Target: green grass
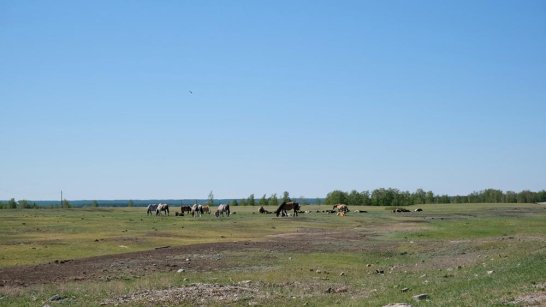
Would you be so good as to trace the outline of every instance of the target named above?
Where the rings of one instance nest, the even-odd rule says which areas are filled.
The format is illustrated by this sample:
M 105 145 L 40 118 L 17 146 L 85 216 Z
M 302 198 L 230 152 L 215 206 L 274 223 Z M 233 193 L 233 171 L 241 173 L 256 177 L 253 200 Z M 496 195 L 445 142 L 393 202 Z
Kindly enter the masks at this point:
M 69 259 L 149 249 L 167 245 L 175 246 L 206 242 L 227 242 L 244 240 L 261 241 L 271 235 L 304 232 L 352 232 L 362 235 L 362 239 L 332 241 L 331 246 L 299 252 L 286 252 L 273 250 L 231 251 L 221 252 L 226 266 L 205 272 L 155 273 L 142 277 L 99 282 L 72 282 L 20 288 L 0 288 L 0 305 L 13 306 L 42 304 L 55 293 L 71 298 L 63 304 L 93 306 L 106 299 L 147 289 L 161 289 L 200 283 L 231 285 L 249 279 L 263 293 L 271 294 L 257 304 L 273 306 L 332 306 L 378 306 L 398 302 L 406 302 L 416 306 L 502 306 L 525 293 L 538 292 L 536 285 L 546 284 L 546 210 L 543 206 L 514 204 L 467 204 L 462 205 L 422 205 L 423 213 L 394 214 L 383 208 L 374 207 L 358 208 L 369 211 L 361 214 L 351 213 L 345 217 L 315 213 L 293 218 L 276 219 L 271 215 L 256 215 L 257 208 L 235 207 L 236 215 L 219 219 L 206 215 L 200 218 L 146 216 L 143 208 L 52 209 L 0 210 L 0 267 L 48 262 L 58 259 Z M 411 295 L 429 293 L 430 302 L 414 302 Z M 302 210 L 322 210 L 331 208 L 313 206 Z M 347 290 L 339 293 L 327 293 L 328 288 Z M 250 299 L 241 301 L 236 305 L 249 305 Z M 209 305 L 222 305 L 211 301 Z
M 244 208 L 240 214 L 218 219 L 211 215 L 204 215 L 200 218 L 165 216 L 146 216 L 143 208 L 99 208 L 95 209 L 39 209 L 17 210 L 0 210 L 0 233 L 4 234 L 0 238 L 0 263 L 0 267 L 48 262 L 59 259 L 70 259 L 152 249 L 156 247 L 168 245 L 172 246 L 211 242 L 257 239 L 276 232 L 279 226 L 285 231 L 293 231 L 301 225 L 294 223 L 279 223 L 269 219 L 248 218 L 252 214 L 243 212 L 252 208 Z

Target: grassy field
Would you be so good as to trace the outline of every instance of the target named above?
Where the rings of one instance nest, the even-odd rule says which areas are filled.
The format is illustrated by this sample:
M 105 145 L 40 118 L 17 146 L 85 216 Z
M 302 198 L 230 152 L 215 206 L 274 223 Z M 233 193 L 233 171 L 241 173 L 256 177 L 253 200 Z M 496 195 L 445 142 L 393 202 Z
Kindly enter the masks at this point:
M 199 218 L 146 216 L 144 208 L 109 208 L 0 210 L 0 269 L 49 263 L 54 261 L 151 250 L 158 247 L 190 246 L 201 243 L 256 242 L 272 242 L 271 245 L 258 245 L 254 248 L 213 250 L 213 254 L 195 253 L 190 256 L 210 262 L 210 269 L 187 268 L 183 273 L 159 270 L 136 276 L 122 272 L 112 278 L 101 278 L 0 287 L 0 305 L 9 306 L 50 304 L 92 306 L 103 304 L 154 305 L 204 305 L 331 306 L 381 306 L 392 303 L 410 303 L 414 306 L 489 306 L 546 304 L 546 207 L 532 204 L 467 204 L 463 205 L 422 205 L 424 212 L 392 213 L 389 208 L 377 207 L 350 208 L 369 211 L 365 213 L 351 213 L 344 217 L 315 212 L 331 208 L 312 206 L 301 208 L 312 212 L 298 217 L 276 218 L 272 215 L 259 215 L 255 207 L 235 207 L 236 215 L 218 219 L 209 214 Z M 429 294 L 428 300 L 416 301 L 411 296 L 423 293 Z M 47 300 L 57 293 L 64 298 L 58 301 Z M 228 297 L 217 294 L 222 291 L 236 294 Z M 190 257 L 183 254 L 170 257 Z

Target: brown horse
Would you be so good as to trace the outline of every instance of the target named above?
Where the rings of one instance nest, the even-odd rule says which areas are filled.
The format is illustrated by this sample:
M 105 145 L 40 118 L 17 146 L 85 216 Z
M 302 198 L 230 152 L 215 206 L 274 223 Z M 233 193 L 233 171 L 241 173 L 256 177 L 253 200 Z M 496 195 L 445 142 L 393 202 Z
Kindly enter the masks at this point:
M 183 205 L 180 207 L 181 215 L 184 216 L 187 211 L 188 215 L 191 211 L 191 206 L 187 205 Z
M 283 202 L 277 209 L 275 212 L 277 217 L 282 214 L 282 216 L 286 216 L 288 215 L 287 211 L 290 210 L 294 210 L 294 216 L 297 216 L 300 209 L 300 207 L 299 203 L 295 202 Z

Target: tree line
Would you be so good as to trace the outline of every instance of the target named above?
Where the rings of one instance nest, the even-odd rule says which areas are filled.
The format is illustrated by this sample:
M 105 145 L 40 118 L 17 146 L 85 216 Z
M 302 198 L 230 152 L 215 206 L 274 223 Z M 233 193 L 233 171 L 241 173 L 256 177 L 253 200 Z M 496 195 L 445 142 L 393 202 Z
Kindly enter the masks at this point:
M 466 203 L 529 203 L 546 202 L 546 190 L 542 190 L 537 192 L 526 190 L 516 193 L 511 191 L 504 192 L 496 189 L 487 189 L 471 193 L 467 195 L 462 195 L 450 196 L 446 194 L 442 195 L 437 195 L 430 191 L 425 191 L 422 189 L 418 189 L 414 192 L 403 191 L 393 188 L 380 188 L 372 191 L 367 191 L 359 192 L 355 190 L 348 192 L 337 190 L 328 193 L 325 199 L 326 204 L 331 205 L 343 203 L 352 206 L 364 205 L 371 206 L 404 206 L 418 204 L 435 204 Z
M 259 199 L 257 201 L 254 194 L 250 194 L 248 198 L 238 199 L 240 200 L 234 199 L 230 201 L 230 206 L 269 206 L 278 207 L 281 203 L 291 201 L 289 194 L 289 192 L 285 191 L 280 199 L 278 198 L 276 193 L 270 195 L 269 197 L 265 194 Z
M 16 201 L 13 197 L 11 199 L 5 202 L 0 201 L 0 209 L 17 209 L 15 208 L 24 209 L 29 209 L 33 208 L 36 209 L 40 208 L 44 208 L 43 206 L 39 206 L 36 202 L 32 202 L 24 199 Z M 58 204 L 54 205 L 50 205 L 49 208 L 72 208 L 71 204 L 68 200 L 64 199 L 60 205 Z
M 446 194 L 442 195 L 435 194 L 431 191 L 425 191 L 422 189 L 418 189 L 414 192 L 403 191 L 393 188 L 380 188 L 372 191 L 367 191 L 359 192 L 355 190 L 348 192 L 335 190 L 327 194 L 325 199 L 318 198 L 310 201 L 302 197 L 294 199 L 303 205 L 310 204 L 320 204 L 324 203 L 328 205 L 341 204 L 346 204 L 350 206 L 357 206 L 361 205 L 372 206 L 404 206 L 418 204 L 482 203 L 531 203 L 546 202 L 546 190 L 535 192 L 524 190 L 520 192 L 504 191 L 493 189 L 488 189 L 464 195 L 450 196 Z M 269 197 L 265 194 L 257 200 L 254 194 L 250 194 L 247 198 L 233 199 L 228 203 L 232 206 L 268 206 L 277 207 L 283 202 L 292 201 L 288 191 L 284 191 L 282 197 L 278 197 L 276 193 L 270 195 Z M 70 208 L 74 207 L 71 202 L 65 199 L 61 203 L 53 204 L 47 206 L 39 205 L 35 202 L 24 200 L 16 200 L 14 198 L 4 202 L 0 201 L 0 209 L 53 208 Z M 86 207 L 113 206 L 124 206 L 131 207 L 136 206 L 135 201 L 130 200 L 125 204 L 99 203 L 95 200 L 90 203 L 85 205 Z M 213 205 L 217 203 L 211 190 L 206 204 Z

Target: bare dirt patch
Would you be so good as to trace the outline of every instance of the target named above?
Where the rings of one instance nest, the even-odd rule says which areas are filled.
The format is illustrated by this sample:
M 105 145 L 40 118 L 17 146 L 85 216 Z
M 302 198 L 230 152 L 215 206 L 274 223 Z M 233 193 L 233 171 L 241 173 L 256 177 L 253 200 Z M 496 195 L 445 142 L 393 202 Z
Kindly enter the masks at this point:
M 309 229 L 296 233 L 284 234 L 268 237 L 266 241 L 253 242 L 249 241 L 207 243 L 173 247 L 167 246 L 161 246 L 152 250 L 143 251 L 76 259 L 61 259 L 45 264 L 21 266 L 0 269 L 0 287 L 23 287 L 40 284 L 59 283 L 69 281 L 102 280 L 107 281 L 141 277 L 151 273 L 175 271 L 181 268 L 191 271 L 210 271 L 212 267 L 223 267 L 227 260 L 222 257 L 221 253 L 231 251 L 250 251 L 261 250 L 266 251 L 305 252 L 347 249 L 351 250 L 361 245 L 366 240 L 365 235 L 355 231 L 339 232 L 326 232 L 315 229 Z M 345 242 L 341 245 L 331 242 Z
M 302 229 L 297 232 L 276 234 L 267 236 L 267 238 L 276 240 L 280 239 L 294 241 L 292 240 L 301 241 L 318 241 L 341 240 L 361 240 L 366 236 L 356 231 L 328 231 L 317 229 L 308 228 L 306 229 Z
M 238 302 L 242 300 L 259 299 L 265 298 L 266 294 L 255 288 L 250 287 L 248 284 L 228 285 L 208 284 L 198 283 L 182 287 L 157 290 L 146 290 L 118 297 L 105 300 L 101 304 L 107 305 L 130 304 L 135 304 L 158 305 L 178 303 L 182 302 L 193 305 L 207 305 L 212 302 L 228 304 Z
M 426 229 L 427 225 L 427 221 L 421 220 L 411 219 L 413 220 L 402 221 L 398 221 L 395 223 L 387 223 L 378 225 L 368 226 L 369 227 L 363 226 L 355 229 L 364 230 L 369 233 L 375 233 L 398 232 L 409 232 L 421 230 Z
M 530 293 L 519 297 L 514 300 L 515 301 L 510 302 L 510 304 L 514 304 L 522 306 L 546 306 L 546 292 L 536 292 L 534 293 Z

